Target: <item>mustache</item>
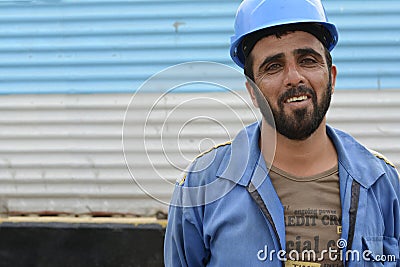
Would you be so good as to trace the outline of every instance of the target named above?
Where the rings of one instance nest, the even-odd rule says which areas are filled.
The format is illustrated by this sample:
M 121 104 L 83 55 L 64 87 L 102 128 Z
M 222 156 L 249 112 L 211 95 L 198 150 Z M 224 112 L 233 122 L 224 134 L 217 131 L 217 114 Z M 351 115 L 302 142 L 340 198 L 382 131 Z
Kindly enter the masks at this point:
M 279 100 L 279 103 L 284 103 L 284 101 L 290 98 L 297 96 L 307 94 L 305 95 L 310 95 L 313 100 L 316 100 L 316 95 L 315 91 L 308 87 L 301 85 L 297 87 L 293 87 L 282 93 L 278 100 Z

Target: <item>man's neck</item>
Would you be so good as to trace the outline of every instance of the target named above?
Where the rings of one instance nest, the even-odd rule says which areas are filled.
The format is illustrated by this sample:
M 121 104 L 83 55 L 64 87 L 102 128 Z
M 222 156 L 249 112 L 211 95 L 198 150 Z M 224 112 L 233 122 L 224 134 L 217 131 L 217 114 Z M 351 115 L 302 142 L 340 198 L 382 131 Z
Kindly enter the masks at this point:
M 333 167 L 337 164 L 337 155 L 336 150 L 332 142 L 326 132 L 326 121 L 325 118 L 316 131 L 309 137 L 305 140 L 292 140 L 276 132 L 276 147 L 272 164 L 276 167 L 289 173 L 299 177 L 309 176 L 321 173 Z M 264 138 L 271 135 L 273 129 L 263 120 L 261 131 L 260 140 L 260 147 L 265 160 L 268 162 L 271 157 L 271 142 L 267 142 L 271 138 Z

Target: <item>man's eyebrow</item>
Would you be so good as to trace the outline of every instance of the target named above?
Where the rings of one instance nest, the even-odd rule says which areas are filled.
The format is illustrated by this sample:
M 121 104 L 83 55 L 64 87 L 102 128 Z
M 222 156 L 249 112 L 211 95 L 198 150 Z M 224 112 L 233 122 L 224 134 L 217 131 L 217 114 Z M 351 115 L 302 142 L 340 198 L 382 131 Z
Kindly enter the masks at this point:
M 284 57 L 284 53 L 278 53 L 280 54 L 273 55 L 265 58 L 261 65 L 259 66 L 258 71 L 259 73 L 263 67 L 269 63 L 283 58 Z
M 322 59 L 323 57 L 322 55 L 312 48 L 299 48 L 301 49 L 297 49 L 292 53 L 295 55 L 314 55 L 314 56 Z

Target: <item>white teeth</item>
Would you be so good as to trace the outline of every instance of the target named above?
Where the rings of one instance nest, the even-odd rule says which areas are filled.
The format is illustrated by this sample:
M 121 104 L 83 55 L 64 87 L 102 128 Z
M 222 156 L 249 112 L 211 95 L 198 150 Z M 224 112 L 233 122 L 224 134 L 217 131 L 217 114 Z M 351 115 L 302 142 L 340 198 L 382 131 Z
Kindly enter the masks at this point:
M 308 99 L 308 97 L 304 95 L 303 96 L 295 97 L 293 97 L 287 100 L 286 102 L 289 103 L 297 101 L 302 101 Z

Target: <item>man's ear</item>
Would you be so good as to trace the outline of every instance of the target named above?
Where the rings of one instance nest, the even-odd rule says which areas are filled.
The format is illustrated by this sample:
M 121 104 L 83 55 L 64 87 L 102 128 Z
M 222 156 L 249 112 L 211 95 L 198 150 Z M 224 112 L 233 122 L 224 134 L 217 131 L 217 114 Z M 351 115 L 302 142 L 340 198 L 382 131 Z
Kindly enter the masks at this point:
M 332 94 L 334 93 L 336 81 L 337 73 L 337 69 L 336 65 L 332 65 L 331 71 L 330 76 L 331 74 L 332 90 Z
M 256 98 L 254 90 L 258 90 L 253 87 L 256 86 L 253 81 L 246 80 L 245 84 L 246 86 L 246 88 L 249 94 L 253 104 L 256 108 L 259 108 Z

